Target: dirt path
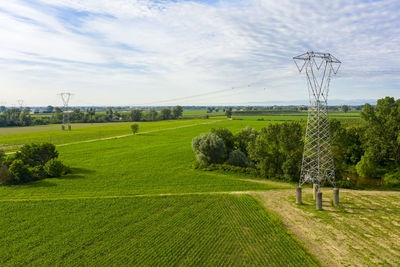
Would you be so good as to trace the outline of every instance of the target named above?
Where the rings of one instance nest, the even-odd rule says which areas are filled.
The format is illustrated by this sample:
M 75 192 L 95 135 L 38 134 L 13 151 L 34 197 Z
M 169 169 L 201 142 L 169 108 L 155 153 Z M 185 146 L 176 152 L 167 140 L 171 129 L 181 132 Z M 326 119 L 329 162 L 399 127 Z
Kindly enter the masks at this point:
M 273 190 L 266 192 L 250 192 L 267 209 L 280 217 L 285 225 L 304 245 L 311 253 L 317 257 L 324 266 L 360 266 L 383 265 L 400 266 L 400 192 L 368 191 L 340 190 L 341 207 L 337 208 L 331 205 L 332 197 L 332 189 L 323 189 L 323 211 L 316 211 L 311 189 L 303 189 L 304 204 L 299 206 L 295 204 L 295 192 L 293 188 L 289 190 Z

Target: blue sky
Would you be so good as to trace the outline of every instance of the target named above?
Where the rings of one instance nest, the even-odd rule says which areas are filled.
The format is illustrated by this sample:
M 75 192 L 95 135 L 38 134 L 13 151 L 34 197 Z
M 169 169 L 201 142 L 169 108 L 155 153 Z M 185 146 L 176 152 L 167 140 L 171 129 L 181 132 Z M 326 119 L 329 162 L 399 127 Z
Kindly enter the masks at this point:
M 71 105 L 218 105 L 301 101 L 307 98 L 305 78 L 299 74 L 291 58 L 309 50 L 330 52 L 344 63 L 338 74 L 331 81 L 330 99 L 377 99 L 388 95 L 400 98 L 400 1 L 235 1 L 157 1 L 135 0 L 17 0 L 7 1 L 0 6 L 0 81 L 1 87 L 0 104 L 17 105 L 17 99 L 24 99 L 27 106 L 44 105 L 61 105 L 57 95 L 61 90 L 74 93 Z

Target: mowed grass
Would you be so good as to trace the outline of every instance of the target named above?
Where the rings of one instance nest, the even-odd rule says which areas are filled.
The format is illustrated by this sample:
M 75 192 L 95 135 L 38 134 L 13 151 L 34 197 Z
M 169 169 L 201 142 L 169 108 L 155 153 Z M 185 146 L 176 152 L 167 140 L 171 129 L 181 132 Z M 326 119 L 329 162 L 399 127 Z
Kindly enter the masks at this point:
M 256 265 L 261 266 L 317 266 L 317 262 L 287 233 L 282 225 L 268 213 L 249 195 L 208 195 L 206 196 L 183 196 L 64 200 L 44 201 L 0 202 L 1 211 L 8 216 L 0 216 L 0 264 L 11 266 L 31 265 L 50 266 L 58 265 L 75 266 L 124 266 L 128 265 L 147 266 L 197 265 L 208 266 L 233 265 L 240 266 Z
M 60 130 L 60 124 L 56 127 L 44 126 L 51 130 L 41 131 L 34 131 L 34 128 L 42 129 L 42 126 L 28 127 L 22 127 L 19 131 L 26 128 L 26 132 L 22 133 L 0 134 L 0 149 L 4 149 L 6 151 L 13 151 L 23 144 L 36 142 L 40 143 L 45 142 L 49 142 L 57 145 L 62 144 L 88 140 L 104 138 L 123 135 L 131 134 L 130 123 L 111 123 L 109 124 L 103 124 L 99 126 L 87 127 L 83 127 L 79 123 L 77 128 L 73 126 L 71 131 L 64 131 Z M 139 122 L 139 133 L 141 132 L 154 131 L 164 129 L 179 127 L 196 124 L 207 123 L 218 120 L 208 119 L 196 119 L 192 120 L 176 120 L 166 121 L 144 122 Z M 16 132 L 18 128 L 11 128 Z M 7 127 L 5 131 L 11 131 Z M 0 132 L 3 130 L 0 127 Z
M 254 194 L 266 208 L 276 213 L 314 256 L 315 254 L 323 266 L 400 266 L 400 192 L 371 191 L 361 191 L 340 189 L 340 207 L 332 207 L 332 188 L 323 188 L 323 211 L 316 211 L 315 202 L 312 198 L 312 189 L 306 188 L 303 192 L 303 205 L 295 205 L 295 190 L 284 190 Z
M 248 124 L 243 121 L 225 121 L 220 123 L 199 125 L 171 130 L 160 131 L 138 135 L 130 135 L 123 138 L 76 144 L 59 147 L 60 159 L 72 168 L 72 173 L 60 178 L 46 179 L 25 185 L 0 187 L 0 199 L 61 198 L 70 198 L 86 196 L 96 197 L 101 196 L 114 196 L 148 194 L 239 191 L 254 190 L 265 190 L 283 187 L 273 184 L 263 184 L 246 181 L 241 179 L 244 175 L 228 174 L 192 169 L 195 158 L 191 145 L 192 139 L 199 134 L 209 132 L 212 127 L 226 127 L 234 131 L 238 131 Z M 266 122 L 257 122 L 255 126 L 257 128 L 264 126 Z

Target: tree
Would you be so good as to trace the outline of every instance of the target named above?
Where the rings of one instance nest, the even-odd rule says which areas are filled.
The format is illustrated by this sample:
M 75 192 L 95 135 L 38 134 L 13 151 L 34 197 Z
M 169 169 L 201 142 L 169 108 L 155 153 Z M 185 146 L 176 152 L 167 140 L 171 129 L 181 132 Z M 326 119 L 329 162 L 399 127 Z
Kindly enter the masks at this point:
M 229 154 L 228 163 L 228 164 L 241 167 L 247 167 L 252 165 L 251 161 L 242 151 L 238 150 L 234 150 Z
M 226 118 L 231 118 L 232 114 L 232 108 L 230 108 L 226 110 L 225 115 L 228 117 Z
M 9 181 L 10 183 L 15 184 L 25 183 L 30 181 L 31 175 L 27 165 L 21 160 L 17 159 L 12 162 L 12 163 L 9 168 L 9 174 L 11 178 Z
M 54 107 L 50 105 L 48 106 L 47 107 L 45 111 L 47 113 L 53 113 L 54 109 Z
M 135 110 L 131 110 L 129 116 L 130 116 L 130 120 L 133 121 L 141 121 L 142 117 L 142 111 L 138 109 L 133 109 Z
M 373 177 L 382 177 L 385 173 L 396 172 L 400 167 L 400 99 L 395 101 L 391 96 L 378 100 L 375 108 L 369 104 L 365 104 L 361 112 L 361 117 L 366 123 L 366 129 L 363 138 L 363 145 L 365 152 L 357 166 L 357 173 L 362 176 Z
M 54 144 L 46 143 L 42 144 L 27 144 L 22 147 L 19 152 L 16 153 L 16 159 L 22 160 L 26 165 L 32 166 L 43 165 L 51 159 L 56 158 L 58 157 L 58 153 Z
M 162 120 L 166 120 L 170 119 L 171 115 L 171 110 L 167 108 L 163 108 L 160 113 L 160 117 Z
M 135 135 L 138 131 L 139 127 L 139 124 L 135 123 L 136 124 L 131 124 L 131 127 L 130 125 L 133 134 Z
M 176 119 L 182 116 L 183 112 L 183 108 L 180 106 L 178 105 L 174 107 L 172 111 L 173 117 L 174 118 Z
M 157 112 L 155 109 L 150 109 L 150 110 L 147 114 L 146 116 L 147 120 L 153 121 L 157 120 L 158 113 Z
M 247 149 L 249 144 L 254 143 L 254 142 L 257 137 L 259 133 L 254 129 L 249 126 L 247 126 L 238 133 L 237 134 L 235 137 L 235 144 L 236 148 L 246 154 L 244 155 L 248 155 L 248 151 Z
M 349 110 L 349 106 L 347 105 L 342 105 L 341 108 L 344 113 L 347 113 Z
M 228 129 L 224 128 L 216 128 L 218 129 L 212 128 L 211 131 L 211 133 L 215 134 L 219 137 L 224 141 L 225 147 L 227 151 L 227 153 L 230 153 L 234 148 L 235 142 L 235 138 L 232 133 Z
M 226 157 L 226 151 L 224 141 L 219 137 L 216 134 L 211 133 L 207 134 L 204 134 L 194 138 L 192 141 L 192 147 L 197 159 L 200 164 L 204 165 L 208 165 L 214 163 L 222 163 Z
M 113 118 L 113 111 L 112 107 L 108 107 L 106 110 L 106 114 L 109 120 L 112 120 Z
M 3 113 L 6 109 L 6 107 L 4 106 L 0 106 L 0 113 Z

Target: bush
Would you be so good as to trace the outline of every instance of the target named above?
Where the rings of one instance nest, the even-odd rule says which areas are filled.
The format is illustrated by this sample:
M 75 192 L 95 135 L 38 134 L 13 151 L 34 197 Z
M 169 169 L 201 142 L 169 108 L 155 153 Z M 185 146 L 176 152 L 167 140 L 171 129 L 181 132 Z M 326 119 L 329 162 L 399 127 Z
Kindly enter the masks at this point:
M 32 180 L 31 174 L 28 167 L 23 161 L 19 159 L 15 159 L 12 163 L 9 168 L 9 174 L 10 176 L 9 183 L 14 184 L 19 184 L 28 182 Z
M 230 153 L 234 148 L 235 142 L 235 138 L 233 134 L 228 129 L 224 128 L 220 128 L 216 129 L 212 128 L 210 132 L 216 135 L 222 139 L 225 145 L 225 147 L 228 153 Z
M 50 160 L 58 157 L 58 153 L 56 150 L 55 145 L 49 143 L 45 143 L 43 144 L 27 144 L 22 147 L 20 151 L 16 153 L 16 159 L 22 160 L 24 163 L 32 167 L 39 165 L 44 165 Z
M 388 173 L 383 176 L 383 180 L 386 185 L 393 187 L 400 187 L 400 170 L 398 169 L 399 170 L 389 173 Z
M 37 180 L 39 180 L 47 177 L 47 173 L 44 170 L 43 166 L 39 165 L 37 166 L 36 166 L 29 168 L 29 170 L 31 174 L 31 179 L 32 181 Z
M 136 134 L 137 133 L 139 128 L 139 124 L 136 123 L 131 125 L 130 126 L 131 129 L 133 134 Z
M 62 163 L 61 161 L 54 159 L 50 159 L 44 166 L 44 170 L 48 177 L 58 177 L 66 173 L 66 168 Z
M 241 167 L 248 167 L 252 165 L 252 163 L 251 161 L 242 151 L 238 150 L 233 150 L 229 155 L 228 164 Z
M 0 165 L 0 182 L 2 185 L 6 185 L 10 183 L 10 181 L 11 177 L 9 173 L 8 168 L 6 165 L 2 165 L 1 167 Z
M 193 139 L 192 142 L 192 148 L 196 155 L 198 162 L 204 165 L 208 165 L 214 163 L 222 163 L 226 157 L 226 150 L 225 145 L 223 140 L 215 134 L 210 133 L 208 134 L 204 134 L 200 136 Z

